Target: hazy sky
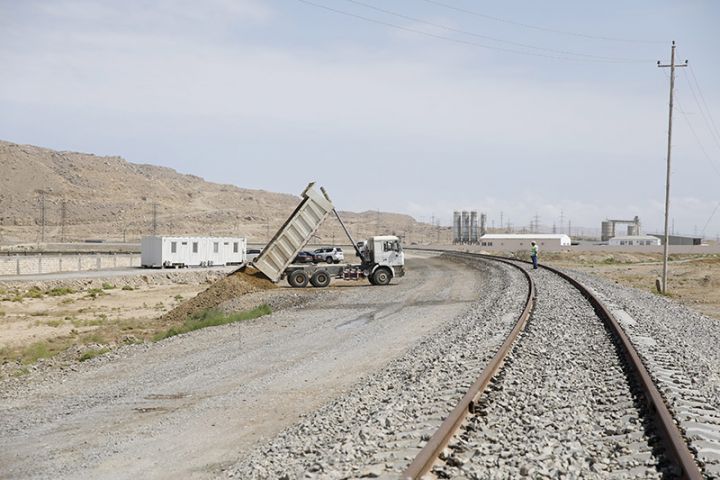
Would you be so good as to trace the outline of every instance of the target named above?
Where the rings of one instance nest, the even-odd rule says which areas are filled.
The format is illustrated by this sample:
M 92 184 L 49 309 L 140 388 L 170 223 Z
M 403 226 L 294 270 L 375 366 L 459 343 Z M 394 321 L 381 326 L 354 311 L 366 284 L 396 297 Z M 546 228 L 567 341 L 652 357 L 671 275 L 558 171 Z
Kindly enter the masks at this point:
M 325 185 L 339 209 L 400 211 L 428 221 L 433 214 L 449 225 L 453 209 L 474 208 L 488 213 L 489 222 L 499 225 L 501 215 L 515 225 L 527 225 L 537 212 L 543 225 L 559 224 L 561 211 L 572 224 L 598 228 L 602 218 L 640 216 L 646 230 L 660 231 L 663 212 L 669 70 L 656 68 L 656 60 L 669 61 L 671 39 L 678 42 L 678 60 L 690 59 L 692 68 L 678 70 L 673 154 L 672 215 L 678 232 L 701 233 L 720 199 L 720 2 L 644 0 L 633 2 L 414 0 L 248 0 L 170 1 L 0 0 L 0 139 L 60 149 L 121 156 L 132 162 L 164 165 L 217 182 L 298 194 L 311 179 Z M 720 234 L 720 209 L 706 227 L 710 238 Z

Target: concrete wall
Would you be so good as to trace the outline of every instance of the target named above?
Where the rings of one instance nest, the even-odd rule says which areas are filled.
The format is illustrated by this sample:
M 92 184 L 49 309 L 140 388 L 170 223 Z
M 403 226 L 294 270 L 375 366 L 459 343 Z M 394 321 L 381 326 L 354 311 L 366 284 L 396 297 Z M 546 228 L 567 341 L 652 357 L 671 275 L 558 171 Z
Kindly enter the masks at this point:
M 62 272 L 97 270 L 102 269 L 140 267 L 140 254 L 64 254 L 38 255 L 6 255 L 0 256 L 0 276 L 7 275 L 25 275 Z

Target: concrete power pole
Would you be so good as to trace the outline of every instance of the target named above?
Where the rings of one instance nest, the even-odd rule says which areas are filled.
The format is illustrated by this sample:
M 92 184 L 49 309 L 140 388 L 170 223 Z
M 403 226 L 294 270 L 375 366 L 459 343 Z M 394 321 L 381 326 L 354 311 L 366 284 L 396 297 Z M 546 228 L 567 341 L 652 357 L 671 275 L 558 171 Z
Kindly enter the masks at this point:
M 63 199 L 61 203 L 61 243 L 65 243 L 65 236 L 66 214 L 66 201 Z
M 157 236 L 157 209 L 158 205 L 157 203 L 153 203 L 153 219 L 152 226 L 153 236 Z
M 659 60 L 657 63 L 658 68 L 670 68 L 670 82 L 669 105 L 668 128 L 667 156 L 666 175 L 665 202 L 664 229 L 663 266 L 661 289 L 661 293 L 667 294 L 667 268 L 669 245 L 669 232 L 668 228 L 670 188 L 671 160 L 672 125 L 673 101 L 675 70 L 676 67 L 684 67 L 689 63 L 686 59 L 685 64 L 675 65 L 675 54 L 676 46 L 674 40 L 671 49 L 671 61 L 669 65 L 663 65 Z
M 45 237 L 46 215 L 46 190 L 39 190 L 38 192 L 40 195 L 41 222 L 41 229 L 40 242 L 43 243 L 45 242 Z

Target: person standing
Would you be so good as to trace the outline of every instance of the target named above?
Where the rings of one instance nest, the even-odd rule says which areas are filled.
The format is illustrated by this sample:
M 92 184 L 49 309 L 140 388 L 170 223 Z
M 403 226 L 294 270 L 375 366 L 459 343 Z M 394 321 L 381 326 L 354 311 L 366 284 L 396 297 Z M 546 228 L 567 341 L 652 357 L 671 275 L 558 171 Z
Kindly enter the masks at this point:
M 535 241 L 531 241 L 531 258 L 533 265 L 533 269 L 538 269 L 538 247 Z

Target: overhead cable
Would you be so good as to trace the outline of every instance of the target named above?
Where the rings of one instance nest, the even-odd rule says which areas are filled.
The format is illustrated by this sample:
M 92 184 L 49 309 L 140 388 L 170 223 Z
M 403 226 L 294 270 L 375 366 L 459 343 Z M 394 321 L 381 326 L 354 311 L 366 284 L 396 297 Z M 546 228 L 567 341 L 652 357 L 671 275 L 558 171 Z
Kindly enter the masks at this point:
M 535 30 L 596 40 L 616 42 L 631 43 L 654 44 L 667 43 L 666 41 L 656 40 L 631 39 L 594 35 L 556 29 L 515 21 L 502 18 L 463 8 L 452 5 L 436 0 L 422 0 L 428 3 L 432 4 L 463 13 L 499 22 Z
M 296 0 L 302 3 L 342 15 L 381 25 L 408 32 L 414 33 L 433 38 L 464 45 L 522 55 L 555 59 L 560 60 L 580 62 L 621 63 L 638 63 L 638 60 L 626 60 L 620 59 L 604 60 L 579 57 L 554 55 L 540 53 L 488 45 L 466 40 L 458 39 L 417 29 L 400 25 L 382 20 L 372 18 L 335 8 L 308 0 Z
M 709 108 L 708 107 L 696 76 L 691 65 L 690 67 L 690 70 L 695 86 L 694 88 L 686 73 L 685 78 L 689 86 L 698 107 L 710 131 L 715 142 L 720 149 L 720 131 L 719 131 Z M 698 101 L 698 97 L 695 93 L 696 89 L 702 103 Z
M 357 0 L 344 0 L 347 2 L 359 5 L 383 13 L 397 17 L 448 31 L 493 41 L 504 44 L 563 55 L 571 55 L 599 60 L 624 62 L 633 63 L 644 63 L 650 60 L 601 56 L 570 51 L 541 47 L 524 43 L 505 40 L 494 37 L 433 22 L 382 8 Z

